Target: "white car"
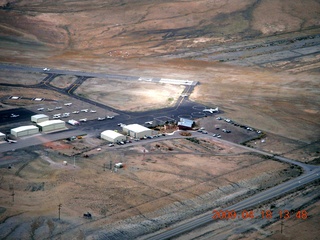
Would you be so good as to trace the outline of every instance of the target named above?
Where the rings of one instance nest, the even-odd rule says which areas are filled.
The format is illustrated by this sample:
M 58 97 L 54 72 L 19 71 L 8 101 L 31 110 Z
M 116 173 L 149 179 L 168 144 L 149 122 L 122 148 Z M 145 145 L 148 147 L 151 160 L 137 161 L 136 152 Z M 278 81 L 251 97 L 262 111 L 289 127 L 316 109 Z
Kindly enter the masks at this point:
M 115 117 L 113 116 L 107 116 L 107 119 L 113 119 Z
M 86 122 L 87 120 L 87 118 L 83 118 L 85 119 L 81 119 L 78 121 L 82 122 Z
M 45 110 L 43 109 L 45 108 L 39 108 L 36 110 L 41 111 Z
M 75 114 L 79 114 L 79 111 L 74 111 L 71 113 Z
M 88 112 L 88 109 L 82 109 L 81 112 Z
M 98 117 L 98 119 L 96 120 L 101 121 L 107 119 L 104 117 Z
M 43 68 L 43 71 L 50 71 L 50 69 L 48 68 Z
M 91 113 L 96 113 L 96 110 L 90 110 Z

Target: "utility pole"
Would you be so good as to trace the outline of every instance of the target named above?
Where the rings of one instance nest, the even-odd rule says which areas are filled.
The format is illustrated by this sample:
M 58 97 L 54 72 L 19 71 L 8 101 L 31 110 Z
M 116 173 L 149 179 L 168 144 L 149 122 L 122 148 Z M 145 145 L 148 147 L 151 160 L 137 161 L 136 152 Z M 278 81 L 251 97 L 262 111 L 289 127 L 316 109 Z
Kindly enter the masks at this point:
M 12 195 L 11 193 L 12 197 L 12 202 L 14 202 L 14 195 L 15 197 L 14 188 L 12 191 Z
M 281 221 L 281 235 L 283 231 L 283 221 Z
M 14 202 L 14 194 L 15 196 L 14 190 L 14 186 L 10 184 L 9 186 L 9 190 L 11 190 L 12 202 Z
M 60 221 L 60 211 L 62 206 L 61 202 L 58 206 L 58 211 L 59 213 L 58 218 Z
M 143 149 L 143 162 L 145 159 L 145 155 L 146 149 Z

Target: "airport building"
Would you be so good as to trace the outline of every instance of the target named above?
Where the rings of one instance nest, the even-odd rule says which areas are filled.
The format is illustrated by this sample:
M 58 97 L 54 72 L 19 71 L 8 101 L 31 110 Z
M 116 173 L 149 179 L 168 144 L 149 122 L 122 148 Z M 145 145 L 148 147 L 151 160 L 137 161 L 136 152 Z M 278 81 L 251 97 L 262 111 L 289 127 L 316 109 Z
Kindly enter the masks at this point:
M 41 122 L 48 121 L 49 119 L 49 117 L 47 115 L 43 114 L 39 114 L 31 116 L 31 121 L 35 123 L 39 123 Z
M 101 139 L 103 139 L 113 143 L 124 141 L 126 140 L 126 136 L 123 135 L 117 132 L 110 130 L 105 130 L 107 131 L 103 131 L 100 136 L 101 136 Z
M 27 126 L 23 126 L 12 129 L 11 130 L 11 135 L 16 136 L 14 137 L 19 137 L 28 136 L 39 133 L 39 128 L 33 125 L 29 125 Z
M 38 128 L 39 126 L 40 131 L 44 132 L 48 132 L 53 131 L 62 130 L 66 129 L 65 122 L 61 120 L 49 120 L 37 124 Z
M 194 126 L 194 121 L 189 119 L 184 118 L 180 118 L 180 119 L 177 125 L 178 125 L 179 129 L 184 130 L 191 130 Z
M 146 136 L 151 136 L 152 134 L 152 130 L 141 125 L 137 124 L 129 124 L 131 125 L 127 125 L 123 126 L 123 132 L 129 135 L 134 138 L 142 138 Z

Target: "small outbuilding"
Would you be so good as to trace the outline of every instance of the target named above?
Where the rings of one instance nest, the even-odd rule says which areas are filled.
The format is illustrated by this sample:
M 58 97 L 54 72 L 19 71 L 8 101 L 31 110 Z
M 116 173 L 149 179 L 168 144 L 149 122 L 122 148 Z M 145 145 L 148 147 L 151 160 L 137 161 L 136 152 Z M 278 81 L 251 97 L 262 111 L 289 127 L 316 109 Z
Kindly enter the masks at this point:
M 134 138 L 142 138 L 146 136 L 151 136 L 152 134 L 152 130 L 141 125 L 137 124 L 129 124 L 131 125 L 127 125 L 123 126 L 123 132 L 129 135 Z
M 65 122 L 61 120 L 57 119 L 58 120 L 50 120 L 39 123 L 36 125 L 39 127 L 40 131 L 45 132 L 55 131 L 62 130 L 66 129 Z
M 16 137 L 20 137 L 33 135 L 39 133 L 39 128 L 33 125 L 29 125 L 27 126 L 23 126 L 12 129 L 11 130 L 11 134 Z
M 43 114 L 39 114 L 31 116 L 31 121 L 35 123 L 40 123 L 46 121 L 50 120 L 49 119 L 49 117 L 47 115 Z
M 126 140 L 126 136 L 123 135 L 117 132 L 110 130 L 105 130 L 107 131 L 103 131 L 100 136 L 101 136 L 101 139 L 103 139 L 113 143 L 118 142 L 124 141 Z

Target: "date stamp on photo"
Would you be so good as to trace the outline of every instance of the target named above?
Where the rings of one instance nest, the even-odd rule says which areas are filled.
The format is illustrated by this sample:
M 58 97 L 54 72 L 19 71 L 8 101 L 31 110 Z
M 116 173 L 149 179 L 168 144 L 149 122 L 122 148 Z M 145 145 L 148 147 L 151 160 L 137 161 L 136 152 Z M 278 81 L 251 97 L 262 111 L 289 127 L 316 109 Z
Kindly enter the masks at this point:
M 308 218 L 308 214 L 306 210 L 300 210 L 296 212 L 291 211 L 287 210 L 279 210 L 275 211 L 269 210 L 262 210 L 259 212 L 255 212 L 252 210 L 244 210 L 237 212 L 234 210 L 213 210 L 212 213 L 212 219 L 216 220 L 217 219 L 223 219 L 227 220 L 232 219 L 270 219 L 274 218 L 285 219 L 300 219 L 305 220 Z

